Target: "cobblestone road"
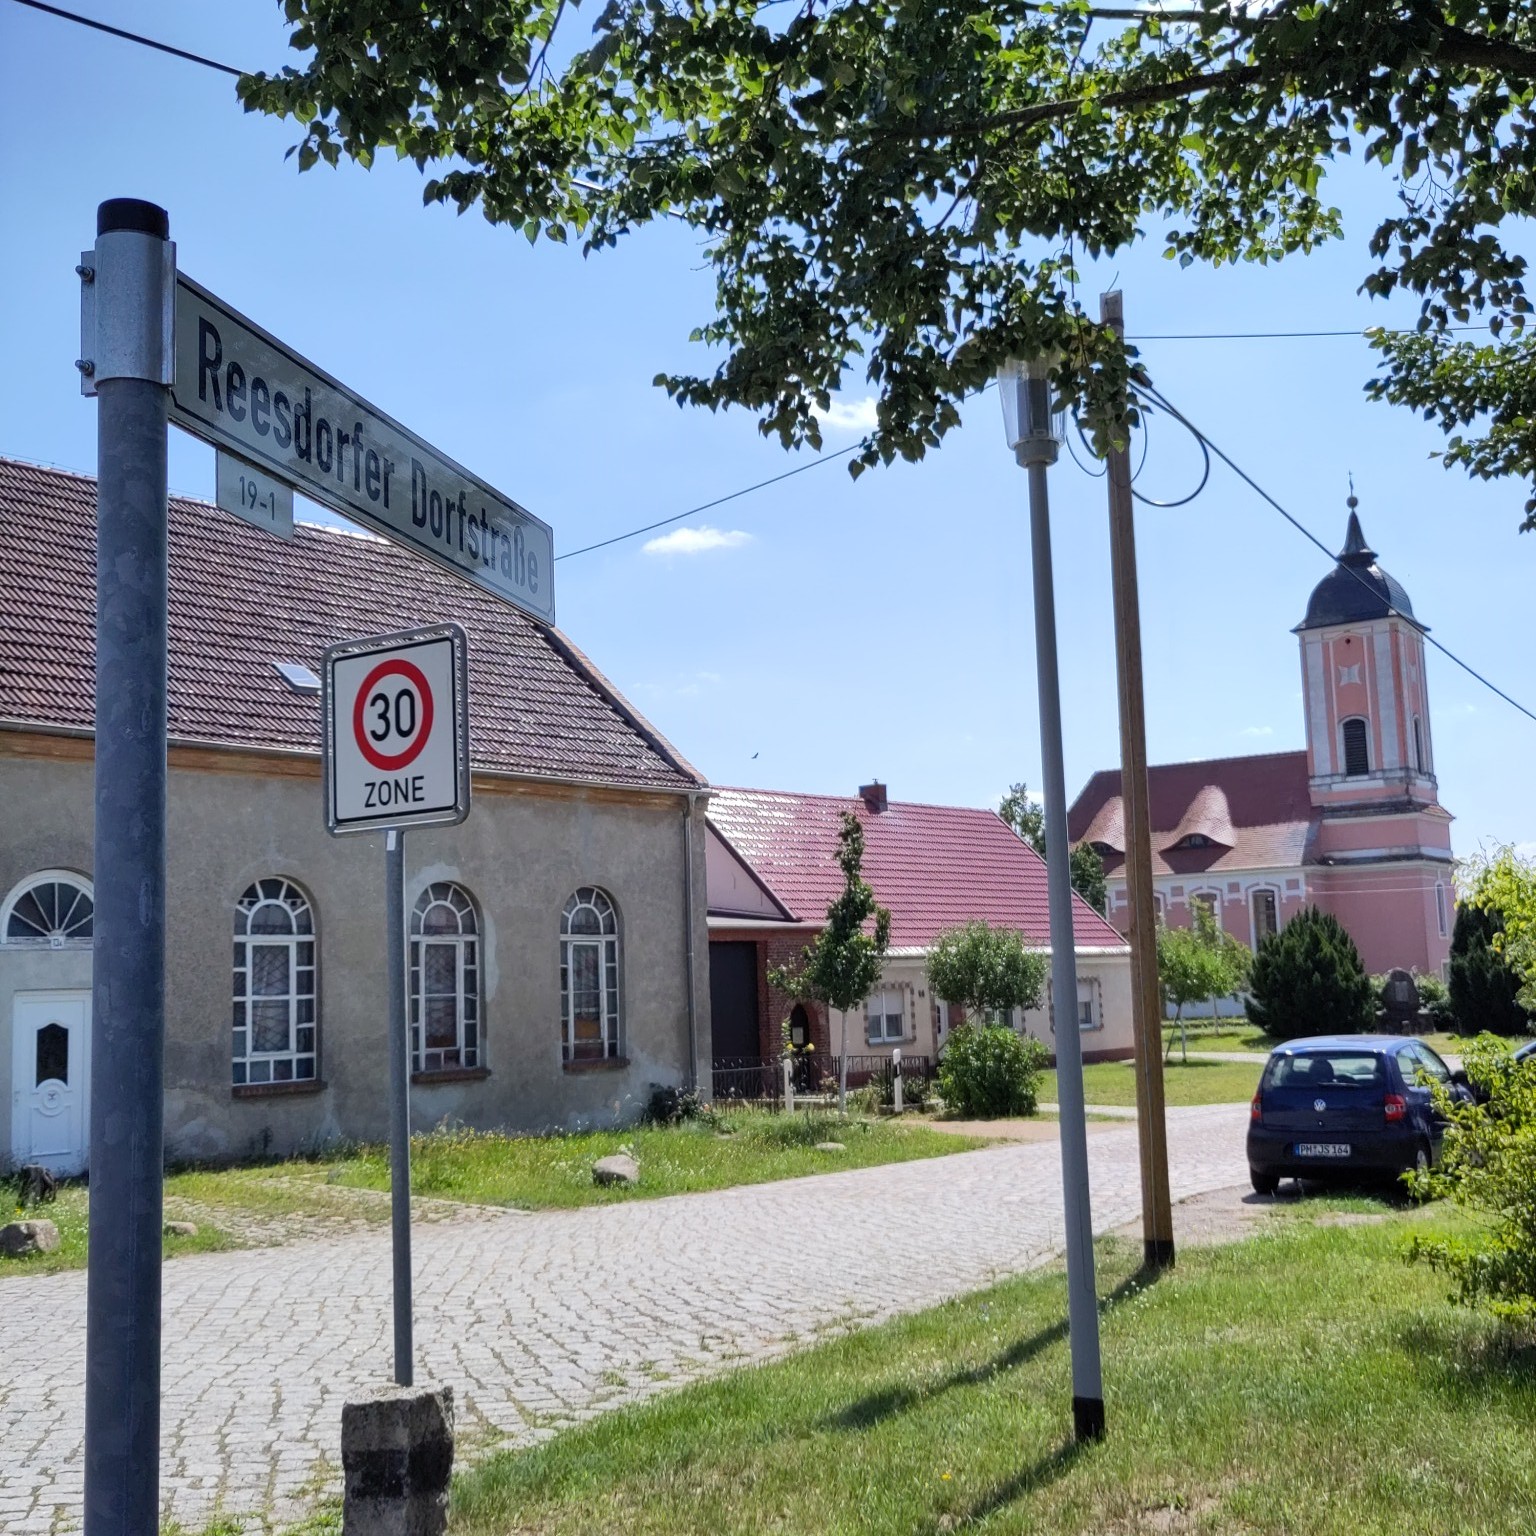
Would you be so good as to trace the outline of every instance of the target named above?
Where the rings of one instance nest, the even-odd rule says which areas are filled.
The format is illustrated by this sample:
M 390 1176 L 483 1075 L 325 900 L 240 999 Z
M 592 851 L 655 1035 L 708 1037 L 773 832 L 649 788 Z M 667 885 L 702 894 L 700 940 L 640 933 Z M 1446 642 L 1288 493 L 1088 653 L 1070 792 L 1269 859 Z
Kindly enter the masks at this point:
M 417 1227 L 414 1241 L 419 1374 L 454 1386 L 463 1451 L 533 1440 L 577 1419 L 739 1363 L 778 1354 L 814 1336 L 916 1309 L 1043 1263 L 1061 1250 L 1061 1180 L 1055 1143 L 1037 1143 L 705 1194 L 560 1213 L 477 1213 Z M 355 1390 L 388 1380 L 391 1347 L 388 1231 L 368 1231 L 293 1246 L 184 1257 L 165 1265 L 162 1491 L 166 1516 L 195 1529 L 215 1513 L 261 1513 L 276 1521 L 298 1517 L 318 1492 L 335 1491 L 341 1404 Z M 77 1529 L 81 1502 L 85 1275 L 0 1279 L 0 1532 L 21 1536 Z M 1169 1112 L 1169 1146 L 1175 1199 L 1231 1184 L 1244 1177 L 1245 1109 L 1221 1106 Z M 1095 1230 L 1107 1231 L 1139 1216 L 1136 1131 L 1098 1128 L 1090 1139 Z

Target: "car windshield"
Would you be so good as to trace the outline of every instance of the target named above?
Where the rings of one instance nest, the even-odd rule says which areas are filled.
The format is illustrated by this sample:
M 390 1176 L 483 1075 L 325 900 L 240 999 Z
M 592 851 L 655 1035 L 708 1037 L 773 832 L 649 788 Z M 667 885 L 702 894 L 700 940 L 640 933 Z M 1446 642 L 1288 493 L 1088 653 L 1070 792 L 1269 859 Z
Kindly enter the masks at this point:
M 1379 1088 L 1384 1082 L 1382 1063 L 1376 1054 L 1357 1051 L 1320 1051 L 1280 1056 L 1271 1060 L 1265 1085 L 1271 1088 L 1313 1089 L 1327 1087 Z

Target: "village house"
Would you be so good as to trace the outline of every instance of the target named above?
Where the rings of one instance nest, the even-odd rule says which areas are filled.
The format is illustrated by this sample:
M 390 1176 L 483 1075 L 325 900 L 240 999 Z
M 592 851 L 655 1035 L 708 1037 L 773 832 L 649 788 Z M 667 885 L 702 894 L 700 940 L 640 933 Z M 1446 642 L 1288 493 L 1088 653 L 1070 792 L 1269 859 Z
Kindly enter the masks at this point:
M 1207 905 L 1224 930 L 1253 948 L 1309 904 L 1335 915 L 1353 937 L 1367 970 L 1443 974 L 1448 959 L 1454 901 L 1449 813 L 1439 804 L 1425 665 L 1425 632 L 1403 587 L 1379 566 L 1365 539 L 1351 494 L 1346 538 L 1334 569 L 1316 585 L 1298 627 L 1304 696 L 1305 750 L 1159 765 L 1148 770 L 1157 915 L 1172 926 L 1188 925 L 1194 904 Z M 1111 921 L 1124 930 L 1130 924 L 1125 875 L 1126 828 L 1119 770 L 1094 773 L 1069 811 L 1069 837 L 1096 847 L 1106 866 Z
M 961 1010 L 929 993 L 925 960 L 941 932 L 976 918 L 1020 932 L 1031 947 L 1050 951 L 1045 863 L 991 810 L 890 801 L 885 786 L 875 782 L 850 798 L 722 787 L 712 790 L 706 839 L 711 1007 L 717 1092 L 780 1056 L 785 1024 L 826 1058 L 839 1051 L 844 1019 L 834 1010 L 788 996 L 772 984 L 771 971 L 793 960 L 823 925 L 829 903 L 843 887 L 836 856 L 843 812 L 858 816 L 866 838 L 863 876 L 892 915 L 890 946 L 878 987 L 847 1022 L 848 1055 L 888 1057 L 895 1046 L 906 1055 L 936 1058 Z M 1079 1018 L 1086 1060 L 1119 1059 L 1133 1054 L 1128 947 L 1118 931 L 1074 895 Z M 1054 1050 L 1054 1000 L 1048 992 L 1041 1005 L 1010 1021 Z
M 654 1085 L 692 1082 L 709 1058 L 703 780 L 564 637 L 399 546 L 359 532 L 303 524 L 284 542 L 197 501 L 173 498 L 169 508 L 170 753 L 167 912 L 166 1136 L 171 1155 L 217 1157 L 301 1149 L 341 1138 L 384 1139 L 388 1122 L 383 834 L 329 837 L 321 797 L 319 668 L 324 647 L 341 639 L 454 619 L 468 631 L 474 808 L 463 825 L 413 830 L 406 841 L 413 1124 L 537 1129 L 627 1121 L 642 1110 Z M 0 1157 L 76 1172 L 86 1159 L 91 1006 L 95 482 L 87 477 L 0 459 Z

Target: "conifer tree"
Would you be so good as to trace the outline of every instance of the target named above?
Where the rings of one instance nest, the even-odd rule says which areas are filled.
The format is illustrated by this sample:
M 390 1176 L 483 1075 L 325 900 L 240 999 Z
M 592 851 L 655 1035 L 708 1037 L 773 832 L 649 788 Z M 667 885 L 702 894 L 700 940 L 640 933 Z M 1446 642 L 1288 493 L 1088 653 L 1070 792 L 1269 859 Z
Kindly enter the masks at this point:
M 1257 948 L 1250 971 L 1246 1009 L 1249 1020 L 1273 1039 L 1310 1035 L 1370 1032 L 1376 1020 L 1371 984 L 1353 940 L 1335 917 L 1313 906 L 1304 910 L 1278 932 L 1265 938 Z

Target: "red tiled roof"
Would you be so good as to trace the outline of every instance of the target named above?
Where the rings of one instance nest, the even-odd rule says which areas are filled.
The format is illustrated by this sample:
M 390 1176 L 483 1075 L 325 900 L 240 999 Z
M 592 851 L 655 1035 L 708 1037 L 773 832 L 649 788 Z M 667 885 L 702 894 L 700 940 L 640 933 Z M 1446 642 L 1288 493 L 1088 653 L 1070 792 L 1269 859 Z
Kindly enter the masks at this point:
M 516 774 L 668 790 L 699 787 L 705 782 L 564 637 L 400 546 L 366 534 L 304 525 L 291 542 L 279 540 L 203 502 L 175 497 L 169 503 L 170 734 L 175 741 L 319 751 L 319 697 L 292 691 L 275 669 L 275 662 L 297 662 L 319 671 L 322 649 L 341 639 L 453 619 L 469 632 L 472 758 L 476 767 Z M 88 477 L 0 458 L 0 719 L 89 729 L 93 721 L 95 598 L 95 481 Z
M 1160 874 L 1195 874 L 1214 869 L 1231 870 L 1299 866 L 1307 859 L 1312 830 L 1319 818 L 1310 801 L 1307 753 L 1299 751 L 1151 766 L 1148 776 L 1153 840 L 1153 870 Z M 1073 844 L 1085 840 L 1110 842 L 1098 834 L 1121 812 L 1111 809 L 1120 804 L 1121 776 L 1117 769 L 1094 773 L 1068 812 L 1068 835 Z M 1171 846 L 1190 832 L 1202 832 L 1213 840 L 1209 848 L 1178 849 Z M 1116 873 L 1123 865 L 1123 846 L 1103 855 L 1107 872 Z
M 863 824 L 866 841 L 864 876 L 892 915 L 892 948 L 927 949 L 944 929 L 975 919 L 1016 929 L 1035 945 L 1050 941 L 1045 864 L 993 811 L 892 802 L 884 812 L 871 812 L 862 799 L 743 789 L 714 789 L 708 818 L 799 920 L 819 922 L 843 884 L 835 859 L 842 812 L 851 810 Z M 1074 898 L 1074 930 L 1079 946 L 1124 946 L 1124 938 L 1079 898 Z

